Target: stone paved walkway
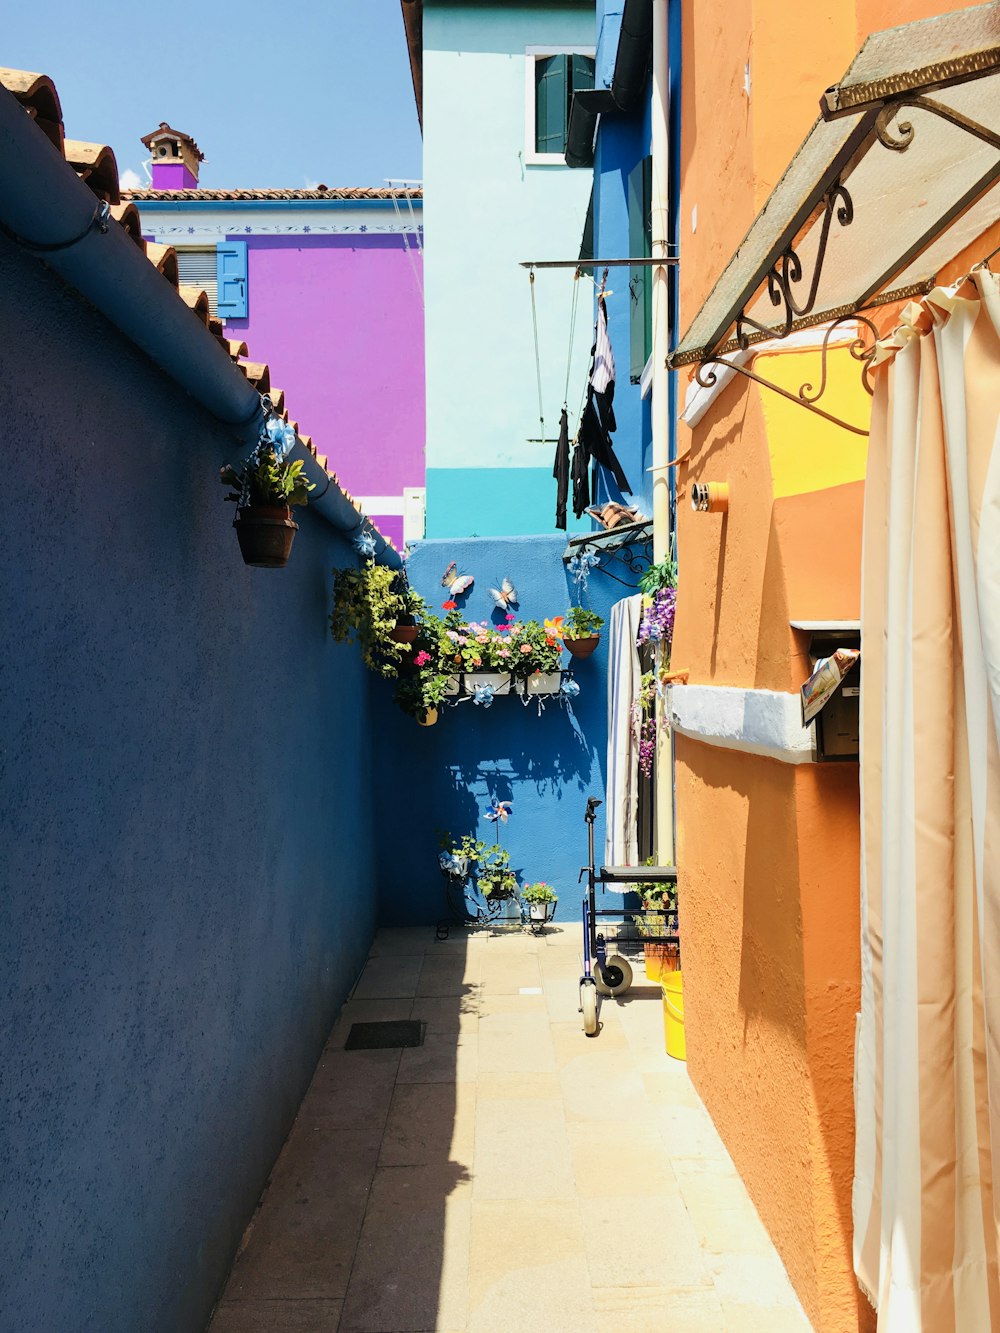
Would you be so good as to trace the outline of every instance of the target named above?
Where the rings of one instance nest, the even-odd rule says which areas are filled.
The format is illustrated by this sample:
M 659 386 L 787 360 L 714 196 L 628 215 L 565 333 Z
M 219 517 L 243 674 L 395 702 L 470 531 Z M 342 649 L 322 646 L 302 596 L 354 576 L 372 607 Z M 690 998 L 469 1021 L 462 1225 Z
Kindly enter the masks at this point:
M 683 1066 L 663 1054 L 662 1005 L 640 971 L 627 998 L 603 1003 L 600 1036 L 585 1038 L 577 1011 L 579 930 L 551 928 L 542 939 L 525 934 L 466 934 L 438 943 L 430 930 L 383 930 L 335 1029 L 239 1254 L 210 1333 L 575 1333 L 599 1323 L 620 1333 L 810 1333 L 773 1247 Z M 426 1043 L 417 1049 L 355 1052 L 342 1049 L 352 1022 L 410 1018 L 426 1022 Z

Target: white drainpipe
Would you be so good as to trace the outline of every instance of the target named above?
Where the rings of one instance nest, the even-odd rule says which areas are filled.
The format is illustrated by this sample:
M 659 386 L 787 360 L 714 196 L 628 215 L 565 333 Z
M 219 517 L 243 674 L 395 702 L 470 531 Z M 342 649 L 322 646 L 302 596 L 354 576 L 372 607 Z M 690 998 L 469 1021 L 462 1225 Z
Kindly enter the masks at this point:
M 665 263 L 652 268 L 652 384 L 653 542 L 655 562 L 666 560 L 670 556 L 669 459 L 670 431 L 667 358 L 669 343 L 668 267 Z M 653 0 L 653 38 L 651 110 L 652 196 L 651 219 L 653 259 L 667 259 L 669 217 L 668 186 L 669 158 L 668 84 L 669 80 L 668 38 L 668 0 Z M 673 740 L 665 724 L 663 701 L 658 699 L 657 813 L 656 824 L 657 854 L 661 863 L 674 860 L 673 784 Z

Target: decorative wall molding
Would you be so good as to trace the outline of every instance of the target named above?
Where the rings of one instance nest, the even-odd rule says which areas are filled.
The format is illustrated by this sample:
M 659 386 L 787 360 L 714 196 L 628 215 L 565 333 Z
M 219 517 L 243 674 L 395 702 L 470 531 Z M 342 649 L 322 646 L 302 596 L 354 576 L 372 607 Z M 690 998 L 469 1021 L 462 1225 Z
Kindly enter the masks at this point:
M 668 686 L 667 708 L 675 731 L 689 738 L 719 747 L 761 755 L 794 764 L 813 762 L 815 758 L 814 727 L 802 727 L 800 696 L 796 693 L 706 685 L 676 685 Z

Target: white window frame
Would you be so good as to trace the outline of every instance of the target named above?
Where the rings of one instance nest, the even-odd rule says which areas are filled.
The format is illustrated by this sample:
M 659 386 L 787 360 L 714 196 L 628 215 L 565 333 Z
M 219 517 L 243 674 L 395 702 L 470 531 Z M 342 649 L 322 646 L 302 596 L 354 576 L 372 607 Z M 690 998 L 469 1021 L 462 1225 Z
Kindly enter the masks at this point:
M 564 154 L 550 153 L 538 153 L 535 149 L 535 119 L 536 115 L 535 96 L 536 89 L 535 66 L 539 59 L 559 54 L 588 56 L 596 61 L 596 48 L 592 46 L 558 45 L 532 45 L 525 48 L 525 132 L 524 163 L 529 166 L 566 166 Z

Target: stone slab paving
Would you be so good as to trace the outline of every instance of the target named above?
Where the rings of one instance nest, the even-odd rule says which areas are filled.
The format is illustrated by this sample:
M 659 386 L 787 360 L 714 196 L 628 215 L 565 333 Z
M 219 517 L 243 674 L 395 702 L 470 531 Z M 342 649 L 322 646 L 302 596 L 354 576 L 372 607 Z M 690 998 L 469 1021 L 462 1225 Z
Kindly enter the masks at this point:
M 211 1333 L 572 1333 L 596 1324 L 623 1333 L 807 1333 L 811 1330 L 758 1216 L 682 1064 L 664 1055 L 660 995 L 638 968 L 631 992 L 602 1006 L 600 1035 L 585 1038 L 578 1013 L 579 930 L 552 927 L 539 937 L 517 931 L 459 932 L 439 943 L 431 930 L 381 930 L 359 981 L 339 1017 L 239 1254 L 212 1322 Z M 345 1051 L 352 1023 L 408 1019 L 426 1024 L 424 1045 L 407 1050 Z

